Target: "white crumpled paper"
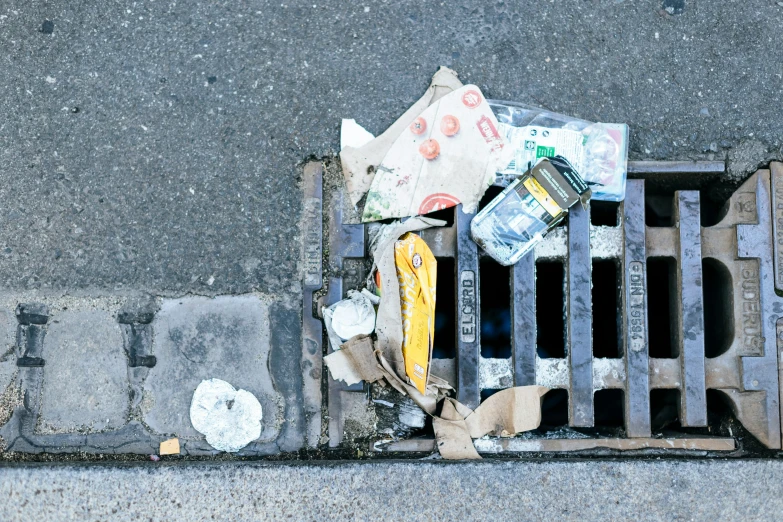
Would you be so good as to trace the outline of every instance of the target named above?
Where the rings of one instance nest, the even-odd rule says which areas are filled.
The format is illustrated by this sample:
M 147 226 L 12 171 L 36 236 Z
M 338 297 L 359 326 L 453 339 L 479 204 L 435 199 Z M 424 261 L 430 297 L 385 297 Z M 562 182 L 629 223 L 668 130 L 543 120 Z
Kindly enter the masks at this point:
M 197 431 L 205 435 L 208 443 L 217 450 L 228 452 L 236 452 L 261 436 L 262 407 L 254 395 L 244 390 L 236 390 L 230 383 L 214 378 L 201 382 L 194 393 L 190 409 L 191 423 Z

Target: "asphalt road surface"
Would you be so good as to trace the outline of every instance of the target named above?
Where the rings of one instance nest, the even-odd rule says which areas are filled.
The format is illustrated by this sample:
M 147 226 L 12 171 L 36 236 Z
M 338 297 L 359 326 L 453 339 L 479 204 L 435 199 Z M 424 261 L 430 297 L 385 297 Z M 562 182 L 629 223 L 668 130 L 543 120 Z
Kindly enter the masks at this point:
M 783 124 L 779 108 L 783 69 L 781 30 L 783 7 L 774 1 L 704 2 L 667 0 L 669 11 L 658 1 L 437 2 L 433 1 L 365 2 L 209 1 L 61 2 L 9 0 L 0 6 L 0 215 L 0 287 L 13 290 L 50 289 L 55 291 L 112 293 L 125 290 L 210 294 L 240 293 L 255 290 L 275 294 L 296 292 L 300 201 L 298 165 L 308 157 L 330 157 L 338 151 L 340 118 L 353 117 L 375 134 L 381 132 L 422 93 L 439 64 L 455 68 L 463 81 L 478 84 L 488 97 L 526 102 L 592 120 L 629 123 L 634 159 L 728 158 L 731 175 L 739 176 L 780 153 Z

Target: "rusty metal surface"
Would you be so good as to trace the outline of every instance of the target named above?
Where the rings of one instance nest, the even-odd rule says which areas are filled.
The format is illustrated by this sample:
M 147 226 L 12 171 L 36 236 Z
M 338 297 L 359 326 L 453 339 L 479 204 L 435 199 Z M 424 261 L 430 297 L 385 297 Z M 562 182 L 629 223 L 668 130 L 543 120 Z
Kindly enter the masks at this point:
M 480 391 L 533 383 L 568 391 L 569 421 L 570 426 L 592 427 L 594 392 L 604 389 L 621 389 L 624 393 L 624 434 L 635 444 L 645 444 L 651 434 L 650 391 L 657 389 L 672 389 L 680 391 L 679 419 L 683 426 L 707 426 L 707 389 L 719 390 L 728 400 L 741 424 L 767 448 L 781 448 L 781 396 L 778 354 L 783 348 L 783 299 L 774 292 L 783 271 L 778 249 L 782 249 L 783 193 L 783 166 L 774 163 L 769 170 L 758 171 L 731 196 L 722 220 L 714 226 L 702 227 L 698 192 L 680 191 L 674 197 L 674 223 L 668 227 L 650 227 L 645 224 L 645 180 L 629 180 L 626 199 L 619 207 L 620 220 L 617 226 L 597 226 L 590 224 L 589 213 L 576 210 L 570 214 L 569 226 L 555 229 L 510 271 L 512 356 L 504 360 L 481 357 L 480 338 L 481 323 L 478 266 L 479 254 L 467 234 L 468 217 L 456 210 L 454 225 L 423 233 L 437 257 L 455 257 L 457 359 L 434 360 L 439 375 L 453 376 L 459 399 L 474 408 L 480 402 Z M 564 358 L 540 358 L 536 352 L 536 268 L 539 261 L 564 262 L 566 293 L 566 354 Z M 594 260 L 615 260 L 621 272 L 619 359 L 594 358 L 590 267 Z M 675 352 L 671 358 L 651 358 L 647 259 L 654 257 L 673 258 L 675 269 L 673 328 Z M 726 338 L 712 342 L 727 346 L 723 352 L 706 343 L 706 330 L 718 325 L 706 323 L 703 263 L 717 264 L 728 279 L 715 298 L 728 316 L 719 318 Z M 716 173 L 725 170 L 721 162 L 636 162 L 628 170 L 638 173 Z M 333 423 L 330 391 L 330 429 Z

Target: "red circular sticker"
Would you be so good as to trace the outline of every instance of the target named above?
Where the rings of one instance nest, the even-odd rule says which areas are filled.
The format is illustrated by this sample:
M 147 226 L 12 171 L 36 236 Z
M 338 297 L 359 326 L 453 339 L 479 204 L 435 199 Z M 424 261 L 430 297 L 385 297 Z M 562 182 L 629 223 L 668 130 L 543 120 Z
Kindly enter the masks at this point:
M 460 203 L 461 203 L 459 199 L 452 195 L 444 193 L 437 193 L 427 196 L 421 204 L 417 214 L 421 215 L 455 206 Z
M 419 117 L 410 125 L 410 129 L 413 134 L 419 135 L 423 134 L 426 130 L 427 126 L 426 119 Z
M 477 91 L 472 89 L 465 92 L 462 97 L 462 101 L 464 105 L 471 109 L 477 107 L 482 101 L 481 94 Z
M 453 136 L 459 132 L 460 128 L 460 123 L 458 118 L 452 115 L 447 115 L 442 118 L 440 127 L 441 131 L 445 136 L 449 137 Z
M 440 146 L 438 142 L 434 139 L 428 139 L 423 142 L 419 147 L 419 151 L 426 159 L 430 160 L 434 160 L 439 155 L 440 151 Z

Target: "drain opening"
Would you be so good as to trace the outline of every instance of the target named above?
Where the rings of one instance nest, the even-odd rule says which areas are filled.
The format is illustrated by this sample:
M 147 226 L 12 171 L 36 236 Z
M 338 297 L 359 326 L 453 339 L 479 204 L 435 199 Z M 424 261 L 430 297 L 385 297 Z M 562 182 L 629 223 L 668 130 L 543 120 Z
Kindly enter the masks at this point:
M 479 268 L 480 282 L 481 356 L 485 358 L 511 358 L 511 326 L 510 305 L 511 301 L 510 280 L 510 269 L 486 258 L 481 260 Z
M 483 402 L 488 398 L 496 393 L 500 391 L 502 391 L 502 389 L 485 389 L 480 391 L 480 401 Z
M 590 218 L 592 226 L 602 226 L 617 227 L 619 223 L 618 221 L 619 211 L 619 202 L 597 201 L 592 201 L 590 205 Z
M 619 290 L 621 285 L 618 263 L 613 260 L 594 260 L 592 264 L 592 294 L 593 322 L 592 326 L 593 334 L 593 356 L 604 358 L 617 358 L 621 357 L 619 340 L 621 323 L 620 319 L 621 313 L 619 306 L 620 301 Z
M 544 431 L 548 431 L 568 425 L 568 394 L 567 390 L 559 389 L 552 389 L 543 396 L 542 407 L 542 418 L 539 430 Z
M 505 189 L 502 187 L 492 185 L 487 189 L 479 203 L 478 207 L 478 211 L 482 210 L 485 207 L 497 196 Z
M 435 330 L 433 346 L 433 358 L 440 359 L 456 358 L 456 327 L 455 276 L 455 264 L 453 258 L 439 258 L 437 260 L 437 278 L 435 320 Z
M 437 211 L 431 212 L 425 215 L 428 218 L 442 220 L 446 222 L 444 226 L 450 227 L 454 224 L 455 214 L 456 208 L 446 208 Z
M 654 433 L 666 429 L 681 429 L 679 417 L 680 397 L 680 390 L 673 389 L 655 389 L 650 392 L 651 429 Z
M 673 257 L 652 257 L 647 260 L 648 322 L 649 358 L 678 358 L 679 352 L 675 336 L 675 328 L 671 325 L 676 324 L 675 318 L 676 302 L 676 263 Z
M 554 261 L 537 261 L 535 289 L 536 293 L 536 335 L 537 353 L 540 358 L 565 358 L 565 328 L 564 267 L 562 262 Z
M 726 352 L 730 347 L 734 338 L 733 295 L 733 286 L 730 272 L 724 264 L 712 258 L 704 258 L 702 262 L 702 270 L 704 313 L 705 357 L 716 357 Z
M 674 190 L 649 190 L 650 184 L 647 184 L 648 190 L 645 199 L 645 220 L 648 227 L 674 227 L 674 207 L 676 203 Z M 713 226 L 721 221 L 728 211 L 728 197 L 718 197 L 715 190 L 700 190 L 700 224 L 704 227 Z
M 594 396 L 594 425 L 596 428 L 605 427 L 620 427 L 624 426 L 624 392 L 620 389 L 603 389 L 595 391 Z

